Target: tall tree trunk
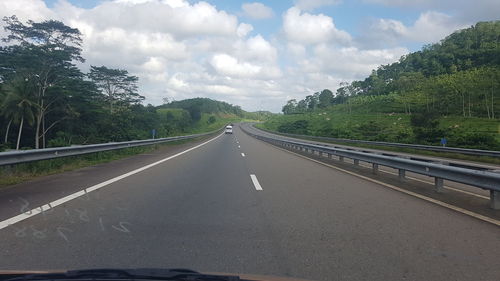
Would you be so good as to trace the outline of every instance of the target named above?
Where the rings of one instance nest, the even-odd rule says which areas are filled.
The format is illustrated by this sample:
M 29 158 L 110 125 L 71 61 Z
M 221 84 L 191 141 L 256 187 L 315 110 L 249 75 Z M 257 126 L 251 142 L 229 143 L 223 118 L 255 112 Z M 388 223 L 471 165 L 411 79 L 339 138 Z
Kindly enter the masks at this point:
M 39 91 L 39 102 L 38 100 L 39 106 L 39 111 L 36 120 L 35 142 L 35 149 L 39 149 L 40 147 L 40 131 L 42 123 L 42 121 L 44 118 L 44 113 L 46 109 L 44 107 L 44 96 L 46 89 L 47 81 L 46 79 L 44 83 L 41 87 Z
M 471 96 L 469 91 L 468 96 L 468 116 L 471 117 L 472 117 L 471 112 Z
M 495 119 L 494 108 L 494 93 L 493 84 L 492 82 L 491 93 L 491 115 L 492 117 L 490 118 Z
M 462 107 L 463 117 L 466 117 L 465 100 L 465 96 L 462 92 L 461 94 L 462 100 Z
M 35 149 L 39 149 L 39 141 L 41 122 L 43 114 L 41 109 L 40 111 L 37 115 L 36 127 L 35 134 Z
M 21 137 L 22 133 L 23 125 L 24 121 L 24 117 L 22 117 L 19 127 L 18 137 L 17 139 L 16 150 L 19 150 Z
M 46 139 L 45 135 L 46 137 L 45 131 L 46 133 L 45 128 L 45 116 L 43 116 L 42 119 L 42 133 L 43 131 L 42 138 L 42 148 L 46 148 Z
M 488 119 L 491 119 L 490 109 L 489 106 L 488 97 L 488 93 L 485 93 L 485 106 L 487 113 Z
M 4 143 L 5 145 L 8 141 L 8 135 L 10 130 L 11 122 L 12 124 L 12 119 L 9 120 L 11 121 L 9 121 L 7 126 L 5 135 L 4 139 Z

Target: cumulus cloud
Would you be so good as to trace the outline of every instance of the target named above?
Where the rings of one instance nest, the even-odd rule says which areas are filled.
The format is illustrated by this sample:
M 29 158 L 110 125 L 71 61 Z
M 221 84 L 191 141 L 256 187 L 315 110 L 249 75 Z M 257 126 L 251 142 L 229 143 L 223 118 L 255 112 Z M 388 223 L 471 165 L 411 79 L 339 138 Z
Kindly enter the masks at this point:
M 375 20 L 368 25 L 365 30 L 367 31 L 363 38 L 368 45 L 398 45 L 405 41 L 411 41 L 424 44 L 435 43 L 437 42 L 458 29 L 464 28 L 468 25 L 459 23 L 453 18 L 446 14 L 434 11 L 428 11 L 421 14 L 417 20 L 410 26 L 406 26 L 400 21 L 392 19 L 379 19 Z
M 253 30 L 253 26 L 249 24 L 243 23 L 242 23 L 238 26 L 237 31 L 237 35 L 240 37 L 244 37 L 248 34 Z
M 325 6 L 329 6 L 338 4 L 342 1 L 340 0 L 295 0 L 294 2 L 295 6 L 303 10 L 311 11 L 317 8 Z
M 332 41 L 341 44 L 347 44 L 351 41 L 351 37 L 349 33 L 338 29 L 335 26 L 332 18 L 323 14 L 315 14 L 305 13 L 295 6 L 286 11 L 283 17 L 283 28 L 288 40 L 299 43 L 310 44 L 314 44 Z
M 408 53 L 408 49 L 400 47 L 388 49 L 374 49 L 362 50 L 355 47 L 344 47 L 338 48 L 326 45 L 319 45 L 314 48 L 314 64 L 318 71 L 325 72 L 336 73 L 340 77 L 347 79 L 346 74 L 350 77 L 354 77 L 356 79 L 363 79 L 371 70 L 376 68 L 381 65 L 391 63 L 398 60 L 403 55 Z
M 500 6 L 498 0 L 441 0 L 437 1 L 431 0 L 414 0 L 410 1 L 402 0 L 363 0 L 367 3 L 379 4 L 387 6 L 392 6 L 400 8 L 417 9 L 438 11 L 442 12 L 446 11 L 453 15 L 462 24 L 472 24 L 479 21 L 483 21 L 498 20 L 498 16 L 500 13 Z
M 274 15 L 273 9 L 259 2 L 254 2 L 252 3 L 246 3 L 242 4 L 242 10 L 244 13 L 244 15 L 250 18 L 255 19 L 263 19 L 272 18 Z
M 250 63 L 244 62 L 240 62 L 235 58 L 229 55 L 225 54 L 216 54 L 212 59 L 211 64 L 215 69 L 219 73 L 224 75 L 238 77 L 253 77 L 261 71 L 261 67 Z
M 15 14 L 20 20 L 25 21 L 30 19 L 37 21 L 45 19 L 50 17 L 54 17 L 55 15 L 45 4 L 42 0 L 35 1 L 29 0 L 2 0 L 0 3 L 0 17 L 11 16 Z

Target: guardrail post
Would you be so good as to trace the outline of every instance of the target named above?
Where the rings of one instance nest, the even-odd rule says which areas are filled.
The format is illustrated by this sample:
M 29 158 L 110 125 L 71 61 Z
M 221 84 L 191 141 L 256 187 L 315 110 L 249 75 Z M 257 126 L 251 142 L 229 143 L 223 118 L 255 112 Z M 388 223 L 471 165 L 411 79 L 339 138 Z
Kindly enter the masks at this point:
M 406 171 L 402 169 L 399 169 L 398 172 L 399 180 L 402 181 L 405 179 L 405 173 Z
M 372 170 L 373 174 L 378 174 L 378 164 L 374 163 L 372 165 Z
M 339 161 L 343 162 L 344 160 L 344 156 L 339 156 Z
M 492 190 L 490 190 L 490 207 L 495 210 L 500 210 L 500 191 Z
M 359 159 L 354 159 L 354 165 L 359 165 Z
M 441 178 L 436 177 L 435 180 L 435 188 L 436 192 L 441 193 L 443 192 L 443 179 Z

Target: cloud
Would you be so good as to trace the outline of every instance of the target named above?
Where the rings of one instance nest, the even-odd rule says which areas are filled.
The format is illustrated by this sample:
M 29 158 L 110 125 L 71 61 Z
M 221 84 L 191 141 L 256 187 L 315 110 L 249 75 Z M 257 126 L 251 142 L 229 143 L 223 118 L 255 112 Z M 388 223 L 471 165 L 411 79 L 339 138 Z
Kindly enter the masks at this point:
M 400 47 L 387 49 L 372 49 L 364 50 L 353 47 L 343 47 L 339 48 L 326 45 L 318 45 L 313 51 L 315 55 L 313 61 L 317 71 L 331 73 L 335 73 L 337 77 L 341 77 L 347 80 L 348 78 L 362 79 L 374 69 L 375 69 L 379 66 L 397 61 L 401 56 L 408 53 L 408 49 Z
M 240 37 L 244 37 L 248 34 L 253 30 L 253 26 L 249 24 L 243 23 L 242 23 L 238 26 L 237 31 L 237 35 Z
M 251 37 L 244 41 L 239 41 L 235 42 L 234 46 L 235 50 L 235 55 L 243 59 L 250 61 L 259 62 L 269 64 L 275 63 L 278 56 L 276 48 L 272 46 L 270 42 L 264 39 L 261 35 L 256 35 L 258 36 Z
M 364 0 L 365 3 L 370 3 L 401 8 L 412 9 L 420 9 L 424 11 L 434 10 L 433 11 L 445 12 L 452 15 L 462 24 L 472 24 L 479 21 L 483 21 L 498 20 L 498 16 L 500 13 L 500 6 L 498 0 L 441 0 L 437 1 L 433 0 L 414 0 L 410 1 L 402 0 Z
M 217 54 L 211 59 L 211 64 L 215 69 L 218 73 L 229 76 L 240 77 L 253 77 L 261 71 L 261 67 L 245 62 L 240 62 L 235 58 L 229 55 L 225 54 Z
M 446 14 L 434 11 L 428 11 L 421 14 L 417 20 L 410 26 L 406 26 L 400 21 L 392 19 L 377 19 L 368 24 L 365 32 L 360 41 L 364 41 L 367 46 L 395 45 L 399 45 L 408 41 L 424 44 L 436 43 L 458 29 L 464 28 L 468 25 L 459 23 L 452 17 Z
M 331 17 L 321 14 L 317 14 L 303 13 L 298 7 L 293 7 L 288 9 L 283 16 L 283 28 L 288 40 L 299 43 L 308 44 L 314 44 L 332 41 L 341 44 L 348 44 L 351 40 L 350 34 L 335 27 L 333 20 Z
M 2 0 L 0 3 L 0 18 L 7 16 L 11 16 L 15 14 L 21 21 L 32 20 L 39 21 L 50 17 L 54 17 L 55 15 L 46 5 L 43 1 L 39 0 L 38 1 L 26 0 Z
M 339 0 L 295 0 L 294 2 L 295 6 L 302 10 L 311 11 L 317 8 L 325 6 L 329 6 L 338 4 L 343 1 Z
M 250 78 L 262 80 L 279 78 L 282 74 L 277 63 L 277 50 L 267 41 L 262 36 L 258 35 L 243 41 L 241 40 L 236 42 L 233 46 L 232 54 L 217 54 L 213 55 L 209 63 L 218 74 L 232 78 Z
M 429 11 L 421 14 L 420 16 L 414 24 L 409 30 L 408 37 L 415 41 L 430 43 L 437 42 L 456 30 L 465 27 L 465 26 L 458 23 L 450 16 L 446 14 L 433 11 Z
M 167 1 L 163 2 L 158 0 L 140 1 L 135 1 L 128 0 L 119 2 L 104 2 L 95 8 L 86 10 L 78 16 L 80 20 L 91 23 L 95 29 L 103 29 L 113 27 L 118 27 L 126 30 L 140 32 L 159 32 L 168 33 L 177 38 L 181 39 L 203 35 L 226 36 L 230 36 L 236 33 L 238 26 L 238 20 L 236 16 L 218 10 L 213 6 L 205 2 L 199 2 L 194 4 L 190 4 L 185 1 Z
M 254 19 L 265 19 L 272 18 L 274 15 L 273 9 L 259 2 L 254 2 L 252 3 L 246 3 L 242 4 L 242 9 L 243 11 L 245 16 Z

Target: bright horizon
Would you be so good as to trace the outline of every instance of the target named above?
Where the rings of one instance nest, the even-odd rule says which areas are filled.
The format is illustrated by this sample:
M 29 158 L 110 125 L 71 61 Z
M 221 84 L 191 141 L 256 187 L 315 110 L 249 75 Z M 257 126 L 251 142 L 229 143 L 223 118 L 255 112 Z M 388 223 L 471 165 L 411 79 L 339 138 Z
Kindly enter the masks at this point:
M 1 0 L 0 17 L 15 15 L 23 21 L 30 19 L 37 21 L 56 19 L 83 32 L 83 55 L 87 62 L 78 65 L 85 73 L 91 65 L 124 69 L 139 77 L 140 93 L 146 97 L 145 104 L 160 105 L 164 97 L 177 100 L 198 97 L 204 97 L 229 102 L 248 111 L 265 110 L 279 112 L 288 99 L 299 99 L 326 88 L 335 92 L 341 82 L 362 79 L 380 65 L 395 62 L 403 55 L 420 49 L 423 45 L 437 42 L 455 30 L 467 27 L 479 21 L 497 20 L 500 13 L 500 5 L 493 0 L 465 1 L 444 1 L 358 0 L 354 1 L 328 0 L 265 1 L 259 2 L 211 0 L 207 1 L 162 0 L 69 1 L 63 0 Z M 0 36 L 6 35 L 2 28 Z

